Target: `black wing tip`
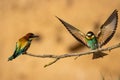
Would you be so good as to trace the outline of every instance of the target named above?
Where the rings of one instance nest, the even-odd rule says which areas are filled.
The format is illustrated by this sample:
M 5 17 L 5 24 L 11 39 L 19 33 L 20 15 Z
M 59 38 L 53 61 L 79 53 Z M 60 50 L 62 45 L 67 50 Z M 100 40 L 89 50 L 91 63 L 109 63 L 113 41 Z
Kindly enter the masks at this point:
M 68 23 L 56 16 L 55 16 L 65 27 L 69 30 L 68 26 L 66 26 Z M 69 25 L 70 25 L 70 24 L 69 23 Z
M 61 23 L 65 25 L 64 23 L 67 23 L 65 21 L 56 16 L 55 16 Z
M 112 14 L 115 18 L 116 16 L 116 22 L 114 31 L 115 30 L 116 30 L 118 22 L 118 11 L 119 10 L 115 9 Z
M 58 16 L 54 16 L 59 20 L 62 21 Z
M 114 13 L 118 13 L 118 10 L 116 9 L 112 12 Z
M 118 10 L 116 8 L 111 15 L 111 16 L 115 16 L 118 17 Z
M 118 10 L 117 9 L 114 10 L 115 13 L 116 14 L 117 22 L 116 23 L 118 23 Z M 117 25 L 117 24 L 116 24 Z
M 79 30 L 77 29 L 68 23 L 56 16 L 55 16 L 65 27 L 69 32 L 73 35 L 73 34 L 70 29 L 71 28 L 75 28 L 73 29 Z
M 118 11 L 119 10 L 115 9 L 112 14 L 116 16 L 118 22 Z
M 105 22 L 101 27 L 102 30 L 103 26 L 105 26 L 109 24 L 111 22 L 112 22 L 113 19 L 116 18 L 116 24 L 117 26 L 118 18 L 118 11 L 119 10 L 115 9 L 108 18 Z M 115 27 L 117 27 L 116 25 Z
M 65 21 L 56 16 L 55 16 L 67 29 L 70 30 L 70 28 L 78 31 L 80 30 L 78 29 Z
M 61 19 L 57 16 L 54 16 L 58 19 Z
M 54 16 L 59 20 L 60 18 L 58 16 Z
M 116 8 L 111 15 L 112 16 L 116 16 L 118 20 L 118 10 Z

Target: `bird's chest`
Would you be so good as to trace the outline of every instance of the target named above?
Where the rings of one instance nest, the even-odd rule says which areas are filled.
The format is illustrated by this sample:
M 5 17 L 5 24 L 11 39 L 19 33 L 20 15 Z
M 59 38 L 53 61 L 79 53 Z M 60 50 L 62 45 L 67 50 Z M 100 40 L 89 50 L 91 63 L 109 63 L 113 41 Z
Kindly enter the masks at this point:
M 91 40 L 87 40 L 87 45 L 93 50 L 98 48 L 98 43 L 96 39 L 89 39 Z

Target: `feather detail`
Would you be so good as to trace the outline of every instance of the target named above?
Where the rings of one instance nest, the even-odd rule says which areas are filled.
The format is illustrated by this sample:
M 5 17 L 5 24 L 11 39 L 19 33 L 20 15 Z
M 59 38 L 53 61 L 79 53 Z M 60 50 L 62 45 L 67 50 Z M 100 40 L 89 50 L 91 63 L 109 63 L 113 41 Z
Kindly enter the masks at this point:
M 61 19 L 56 16 L 57 18 L 65 27 L 72 35 L 74 38 L 75 38 L 84 45 L 88 47 L 88 45 L 86 43 L 85 38 L 85 34 L 78 29 L 73 26 L 70 24 Z
M 112 14 L 110 16 L 100 28 L 100 30 L 97 36 L 99 44 L 99 47 L 101 47 L 109 42 L 115 33 L 117 27 L 118 19 L 118 13 L 117 12 L 119 11 L 115 10 L 114 10 Z

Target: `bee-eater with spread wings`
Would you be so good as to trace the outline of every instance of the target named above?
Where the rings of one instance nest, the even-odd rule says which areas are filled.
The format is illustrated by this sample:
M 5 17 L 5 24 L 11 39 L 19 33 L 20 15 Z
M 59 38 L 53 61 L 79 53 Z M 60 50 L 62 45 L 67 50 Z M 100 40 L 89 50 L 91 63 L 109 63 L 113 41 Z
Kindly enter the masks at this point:
M 33 33 L 29 33 L 27 34 L 21 38 L 16 42 L 16 47 L 14 53 L 11 57 L 8 58 L 8 61 L 10 61 L 14 59 L 20 55 L 26 53 L 27 49 L 30 47 L 31 43 L 31 41 L 35 38 L 40 37 L 36 35 L 33 34 Z
M 59 20 L 66 28 L 72 35 L 73 36 L 80 42 L 84 45 L 93 50 L 100 48 L 104 45 L 108 43 L 111 39 L 115 33 L 117 27 L 118 19 L 118 14 L 117 12 L 119 11 L 115 10 L 113 12 L 101 27 L 100 28 L 100 32 L 99 30 L 98 35 L 96 35 L 91 31 L 87 32 L 87 34 L 85 34 L 78 29 L 73 26 L 72 25 L 57 17 Z M 93 59 L 94 59 L 105 56 L 106 54 L 102 52 L 95 52 L 97 53 L 93 53 Z

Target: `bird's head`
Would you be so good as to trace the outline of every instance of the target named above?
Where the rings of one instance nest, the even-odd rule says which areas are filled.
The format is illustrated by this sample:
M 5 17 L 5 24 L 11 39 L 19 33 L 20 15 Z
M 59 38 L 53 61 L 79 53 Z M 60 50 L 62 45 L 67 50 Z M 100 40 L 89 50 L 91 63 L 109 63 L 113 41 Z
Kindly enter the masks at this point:
M 25 38 L 28 40 L 33 40 L 34 38 L 38 38 L 39 36 L 32 33 L 27 33 L 29 34 L 26 34 Z
M 89 31 L 89 33 L 88 31 L 85 37 L 85 38 L 89 40 L 95 38 L 95 36 L 93 32 L 91 31 Z

